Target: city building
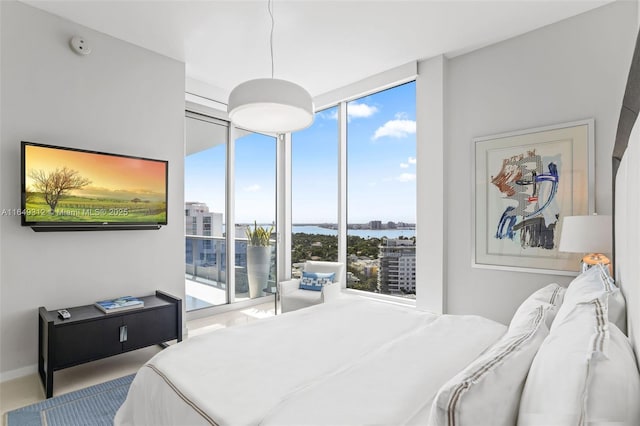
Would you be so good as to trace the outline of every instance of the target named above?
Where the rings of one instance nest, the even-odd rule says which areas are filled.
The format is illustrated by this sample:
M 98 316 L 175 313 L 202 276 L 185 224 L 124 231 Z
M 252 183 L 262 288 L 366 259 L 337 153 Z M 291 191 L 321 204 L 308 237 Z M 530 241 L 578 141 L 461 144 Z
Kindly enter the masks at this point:
M 221 213 L 210 212 L 207 204 L 199 202 L 185 202 L 185 235 L 192 235 L 223 237 L 223 228 L 222 226 L 223 214 Z
M 185 202 L 185 235 L 192 237 L 186 239 L 185 249 L 186 261 L 186 272 L 192 279 L 201 278 L 213 283 L 225 283 L 224 270 L 224 244 L 222 226 L 222 213 L 210 212 L 207 204 L 199 202 Z M 218 237 L 218 239 L 208 238 L 193 238 L 196 237 Z
M 381 293 L 386 294 L 398 295 L 405 294 L 415 294 L 416 286 L 416 252 L 415 241 L 411 239 L 385 239 L 379 247 L 379 257 L 378 286 Z

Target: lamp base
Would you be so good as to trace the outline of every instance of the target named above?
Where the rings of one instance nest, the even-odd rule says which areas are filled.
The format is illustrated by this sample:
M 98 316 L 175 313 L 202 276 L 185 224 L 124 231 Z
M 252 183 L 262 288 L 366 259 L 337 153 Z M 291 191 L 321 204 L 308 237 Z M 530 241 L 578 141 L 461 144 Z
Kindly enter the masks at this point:
M 587 270 L 591 267 L 597 264 L 602 264 L 608 267 L 611 274 L 611 263 L 609 259 L 605 255 L 597 253 L 590 253 L 583 257 L 581 262 L 582 268 L 581 272 L 585 272 Z

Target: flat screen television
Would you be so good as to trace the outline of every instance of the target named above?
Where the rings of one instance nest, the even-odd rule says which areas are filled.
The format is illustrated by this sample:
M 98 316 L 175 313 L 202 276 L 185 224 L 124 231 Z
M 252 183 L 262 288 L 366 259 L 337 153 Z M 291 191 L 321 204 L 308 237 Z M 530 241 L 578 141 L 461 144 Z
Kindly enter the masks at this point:
M 21 146 L 21 222 L 23 226 L 30 226 L 36 231 L 131 229 L 158 229 L 167 222 L 168 161 L 159 160 L 41 144 L 22 141 Z

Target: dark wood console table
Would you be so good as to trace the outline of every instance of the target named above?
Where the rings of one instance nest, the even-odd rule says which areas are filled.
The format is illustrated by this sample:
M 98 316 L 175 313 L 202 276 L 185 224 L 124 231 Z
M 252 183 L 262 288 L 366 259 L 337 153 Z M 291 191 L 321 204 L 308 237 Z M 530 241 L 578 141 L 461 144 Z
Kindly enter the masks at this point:
M 155 295 L 140 297 L 144 302 L 144 308 L 128 310 L 106 314 L 92 304 L 78 307 L 66 308 L 71 314 L 71 319 L 64 320 L 59 317 L 57 310 L 49 311 L 43 307 L 39 307 L 38 369 L 46 394 L 46 399 L 53 395 L 53 375 L 55 371 L 118 354 L 173 340 L 182 341 L 182 301 L 174 296 L 157 290 Z

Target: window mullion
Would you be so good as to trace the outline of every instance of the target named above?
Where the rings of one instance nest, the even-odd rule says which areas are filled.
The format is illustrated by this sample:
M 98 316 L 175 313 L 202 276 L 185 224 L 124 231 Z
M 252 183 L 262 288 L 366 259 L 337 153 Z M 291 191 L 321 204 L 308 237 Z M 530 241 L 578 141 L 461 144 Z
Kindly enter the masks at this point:
M 277 195 L 278 199 L 277 206 L 277 265 L 278 271 L 277 276 L 277 280 L 287 280 L 291 278 L 291 259 L 292 237 L 292 178 L 291 143 L 292 137 L 290 133 L 278 135 L 277 146 Z
M 234 125 L 230 123 L 227 150 L 226 203 L 226 271 L 227 297 L 229 303 L 234 303 L 235 299 L 235 254 L 235 159 L 235 146 L 238 133 Z
M 341 102 L 338 106 L 338 260 L 347 265 L 347 102 Z M 346 288 L 346 267 L 343 269 L 342 286 Z

